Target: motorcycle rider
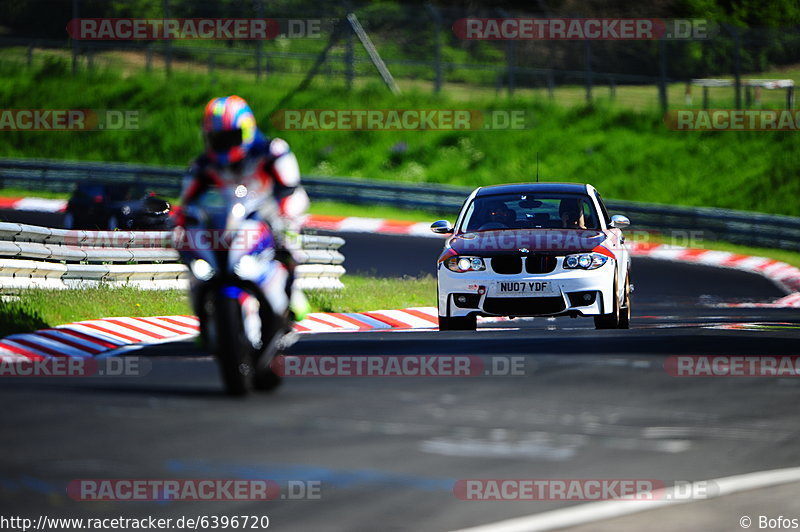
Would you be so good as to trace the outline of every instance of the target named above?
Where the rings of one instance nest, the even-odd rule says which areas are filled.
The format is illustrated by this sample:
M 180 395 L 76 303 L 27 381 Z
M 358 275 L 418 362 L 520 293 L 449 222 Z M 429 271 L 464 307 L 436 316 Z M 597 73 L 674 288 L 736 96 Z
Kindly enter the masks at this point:
M 290 296 L 290 308 L 298 321 L 308 312 L 308 304 L 301 290 L 292 288 L 293 274 L 295 263 L 290 240 L 286 237 L 298 233 L 309 202 L 308 197 L 300 182 L 300 173 L 297 159 L 285 140 L 278 138 L 270 139 L 259 130 L 252 110 L 244 99 L 235 95 L 210 99 L 205 108 L 202 129 L 205 146 L 205 152 L 194 160 L 184 181 L 180 202 L 181 206 L 188 205 L 211 187 L 245 183 L 248 189 L 264 196 L 266 202 L 260 212 L 265 220 L 269 223 L 276 239 L 276 259 L 281 261 L 290 273 L 287 291 Z M 176 226 L 183 226 L 185 222 L 183 209 L 179 206 L 174 215 Z

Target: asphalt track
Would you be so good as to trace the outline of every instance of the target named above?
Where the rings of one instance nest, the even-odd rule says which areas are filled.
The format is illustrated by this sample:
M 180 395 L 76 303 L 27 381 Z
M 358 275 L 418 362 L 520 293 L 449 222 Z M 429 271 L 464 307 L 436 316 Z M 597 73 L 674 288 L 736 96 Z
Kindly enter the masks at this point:
M 663 368 L 667 356 L 679 354 L 800 355 L 800 320 L 796 309 L 718 308 L 717 302 L 770 301 L 784 292 L 760 276 L 735 271 L 635 258 L 632 330 L 595 332 L 589 320 L 563 318 L 488 325 L 473 333 L 424 331 L 340 333 L 302 337 L 290 352 L 296 355 L 460 354 L 480 356 L 489 363 L 502 357 L 522 357 L 524 376 L 412 378 L 289 378 L 277 392 L 239 400 L 224 397 L 214 362 L 190 342 L 164 344 L 134 352 L 153 363 L 145 377 L 97 377 L 77 379 L 4 379 L 0 388 L 0 514 L 60 517 L 171 517 L 209 515 L 269 515 L 271 529 L 299 531 L 450 530 L 581 504 L 568 501 L 462 501 L 452 491 L 458 478 L 604 478 L 701 480 L 800 464 L 798 403 L 800 379 L 671 377 Z M 319 499 L 258 502 L 78 502 L 66 497 L 65 487 L 71 480 L 88 478 L 266 478 L 278 481 L 322 481 Z M 764 513 L 798 517 L 795 494 L 759 492 L 682 506 L 680 511 L 658 510 L 658 519 L 607 521 L 605 530 L 714 530 L 739 530 L 740 509 L 748 503 Z M 398 275 L 428 272 L 441 243 L 432 239 L 347 234 L 347 270 Z M 578 529 L 596 531 L 602 524 Z

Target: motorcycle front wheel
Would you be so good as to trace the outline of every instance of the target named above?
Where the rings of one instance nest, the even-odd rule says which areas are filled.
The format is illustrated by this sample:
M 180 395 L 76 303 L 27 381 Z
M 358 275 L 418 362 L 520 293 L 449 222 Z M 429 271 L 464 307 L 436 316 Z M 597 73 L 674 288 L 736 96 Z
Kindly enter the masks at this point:
M 255 374 L 254 361 L 256 352 L 245 333 L 242 311 L 239 301 L 233 298 L 221 296 L 216 300 L 213 310 L 213 314 L 208 316 L 216 330 L 212 335 L 210 349 L 216 358 L 227 394 L 235 396 L 247 395 L 254 386 Z

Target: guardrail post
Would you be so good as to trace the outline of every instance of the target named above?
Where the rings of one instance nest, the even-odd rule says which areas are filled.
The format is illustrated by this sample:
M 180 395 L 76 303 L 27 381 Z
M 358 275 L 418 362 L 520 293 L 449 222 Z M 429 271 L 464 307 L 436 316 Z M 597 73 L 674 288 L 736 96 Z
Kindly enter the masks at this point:
M 506 40 L 506 79 L 509 97 L 513 95 L 515 88 L 516 58 L 516 40 Z M 497 11 L 501 17 L 508 18 L 512 18 L 512 15 L 504 9 L 498 9 Z
M 33 46 L 34 45 L 30 44 L 27 47 L 27 51 L 26 58 L 28 68 L 32 67 L 33 59 Z
M 74 36 L 71 38 L 72 50 L 72 73 L 73 75 L 77 73 L 78 63 L 78 50 L 77 41 Z M 80 0 L 72 0 L 72 19 L 78 19 L 80 15 L 80 7 L 79 9 Z
M 171 39 L 165 39 L 164 45 L 165 49 L 165 67 L 167 76 L 171 76 L 172 64 L 172 50 Z M 163 0 L 163 6 L 164 18 L 165 20 L 170 18 L 170 0 Z
M 515 90 L 516 58 L 516 41 L 513 40 L 508 41 L 507 62 L 507 67 L 508 89 L 509 97 L 513 95 Z
M 257 40 L 256 43 L 255 54 L 255 58 L 256 80 L 260 81 L 262 74 L 262 47 L 263 43 L 262 40 Z M 263 10 L 263 4 L 261 0 L 254 0 L 255 4 L 256 17 L 259 19 L 264 19 Z
M 703 86 L 703 100 L 702 107 L 707 110 L 709 107 L 709 87 L 707 86 Z
M 555 96 L 554 92 L 555 88 L 555 82 L 554 75 L 552 69 L 548 69 L 546 77 L 547 81 L 548 96 L 551 101 L 555 101 Z
M 426 4 L 427 9 L 432 13 L 434 24 L 435 59 L 435 80 L 434 89 L 437 94 L 441 91 L 443 80 L 441 45 L 441 32 L 442 18 L 437 8 L 430 4 Z
M 736 109 L 741 109 L 741 37 L 738 28 L 732 26 L 732 30 L 734 39 L 734 86 L 735 94 L 734 96 Z
M 668 107 L 667 82 L 667 61 L 666 40 L 662 37 L 659 41 L 659 86 L 658 88 L 660 105 L 663 113 L 667 113 Z
M 794 106 L 794 86 L 787 87 L 786 103 L 787 109 L 791 110 Z
M 354 47 L 353 30 L 348 24 L 346 30 L 346 41 L 345 64 L 346 84 L 348 89 L 352 89 L 355 75 L 354 70 Z
M 585 81 L 586 101 L 590 106 L 592 103 L 592 68 L 591 41 L 588 39 L 584 40 L 585 46 Z
M 146 72 L 150 73 L 152 70 L 152 62 L 153 50 L 152 52 L 153 43 L 151 42 L 147 44 L 146 49 Z

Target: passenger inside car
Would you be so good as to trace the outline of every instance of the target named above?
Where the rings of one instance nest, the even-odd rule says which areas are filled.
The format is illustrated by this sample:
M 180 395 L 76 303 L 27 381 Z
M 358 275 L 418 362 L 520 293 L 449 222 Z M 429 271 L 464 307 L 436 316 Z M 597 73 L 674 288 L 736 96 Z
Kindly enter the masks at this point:
M 583 204 L 582 200 L 569 198 L 570 199 L 562 199 L 559 208 L 559 214 L 564 228 L 573 229 L 586 229 L 586 221 L 583 212 Z

